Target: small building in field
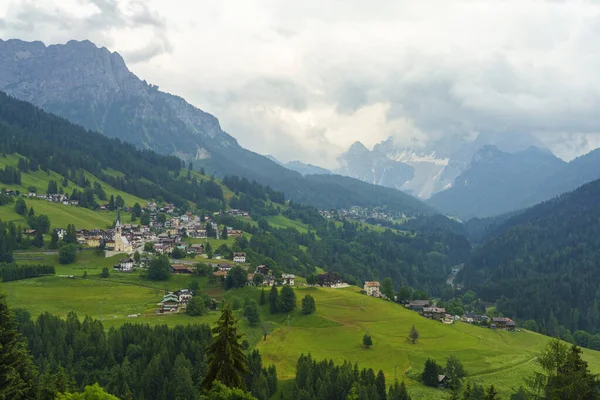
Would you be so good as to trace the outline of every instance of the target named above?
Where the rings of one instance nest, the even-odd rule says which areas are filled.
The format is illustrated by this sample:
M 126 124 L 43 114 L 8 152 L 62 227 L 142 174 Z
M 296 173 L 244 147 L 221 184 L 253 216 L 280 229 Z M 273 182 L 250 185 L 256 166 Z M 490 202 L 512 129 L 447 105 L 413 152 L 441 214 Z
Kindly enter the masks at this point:
M 424 317 L 435 320 L 440 321 L 445 317 L 446 312 L 445 308 L 433 307 L 424 307 L 422 312 Z
M 242 252 L 235 252 L 237 253 L 233 253 L 233 262 L 236 263 L 245 263 L 246 261 L 246 253 Z
M 119 270 L 124 272 L 128 272 L 133 270 L 135 262 L 134 258 L 129 257 L 127 258 L 122 258 L 119 262 Z
M 423 312 L 423 309 L 430 306 L 430 301 L 428 300 L 414 300 L 410 302 L 409 303 L 406 307 L 414 311 L 421 312 Z
M 192 274 L 194 271 L 189 267 L 185 265 L 181 264 L 173 264 L 172 266 L 171 264 L 171 269 L 172 273 L 179 274 Z
M 214 272 L 213 275 L 217 277 L 226 278 L 228 274 L 228 271 L 222 270 L 218 270 Z
M 511 319 L 506 317 L 493 317 L 492 321 L 496 326 L 499 329 L 510 330 L 514 330 L 516 326 L 515 322 Z
M 178 296 L 172 293 L 169 293 L 163 297 L 163 299 L 160 303 L 160 312 L 165 312 L 176 311 L 179 306 L 179 300 Z
M 283 282 L 284 285 L 288 285 L 293 286 L 295 282 L 295 275 L 291 274 L 282 274 L 282 278 Z
M 319 274 L 317 277 L 318 284 L 323 287 L 337 287 L 343 284 L 343 282 L 342 278 L 340 274 L 336 272 L 328 272 L 323 274 Z
M 380 283 L 376 281 L 366 281 L 364 285 L 364 290 L 368 296 L 379 297 L 381 297 L 380 287 Z

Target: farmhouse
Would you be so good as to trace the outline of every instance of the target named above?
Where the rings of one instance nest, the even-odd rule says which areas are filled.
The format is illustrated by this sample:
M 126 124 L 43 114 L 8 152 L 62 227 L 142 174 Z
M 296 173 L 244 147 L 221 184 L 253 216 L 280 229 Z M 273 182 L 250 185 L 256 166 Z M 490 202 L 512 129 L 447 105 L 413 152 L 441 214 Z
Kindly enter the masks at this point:
M 336 272 L 328 272 L 323 274 L 319 274 L 317 277 L 318 284 L 323 287 L 337 287 L 343 284 L 343 281 L 341 276 Z
M 233 262 L 236 263 L 245 263 L 246 261 L 246 253 L 240 252 L 235 252 L 237 253 L 233 253 Z
M 270 271 L 269 267 L 265 265 L 261 265 L 256 268 L 255 273 L 259 273 L 264 275 L 268 275 Z
M 103 239 L 99 236 L 90 236 L 88 237 L 87 238 L 87 246 L 92 247 L 99 247 L 101 243 L 101 239 Z
M 120 271 L 127 272 L 132 271 L 135 263 L 134 259 L 130 257 L 126 258 L 124 258 L 119 261 L 119 265 L 118 268 Z
M 178 296 L 172 293 L 168 293 L 159 304 L 161 308 L 160 307 L 159 312 L 163 312 L 176 311 L 179 305 L 179 300 Z
M 187 289 L 181 289 L 174 292 L 174 293 L 178 298 L 179 303 L 183 304 L 187 304 L 189 300 L 193 297 L 194 293 L 191 291 Z
M 295 275 L 291 274 L 282 274 L 283 285 L 284 284 L 293 286 L 294 284 L 295 279 Z
M 364 290 L 368 296 L 379 297 L 381 297 L 380 287 L 380 283 L 376 281 L 366 281 L 364 285 Z
M 422 312 L 423 316 L 427 318 L 432 319 L 439 321 L 442 321 L 446 313 L 446 312 L 445 308 L 431 307 L 424 307 Z
M 190 268 L 182 264 L 173 264 L 172 266 L 171 264 L 171 269 L 172 273 L 179 274 L 192 274 L 194 271 Z
M 491 320 L 496 326 L 497 328 L 501 329 L 510 330 L 514 330 L 516 326 L 516 325 L 512 319 L 504 317 L 495 317 Z
M 227 277 L 229 271 L 219 270 L 213 273 L 214 276 L 219 277 L 223 277 L 223 278 Z
M 428 300 L 414 300 L 409 303 L 406 307 L 414 311 L 421 312 L 423 312 L 423 309 L 430 306 L 430 301 Z

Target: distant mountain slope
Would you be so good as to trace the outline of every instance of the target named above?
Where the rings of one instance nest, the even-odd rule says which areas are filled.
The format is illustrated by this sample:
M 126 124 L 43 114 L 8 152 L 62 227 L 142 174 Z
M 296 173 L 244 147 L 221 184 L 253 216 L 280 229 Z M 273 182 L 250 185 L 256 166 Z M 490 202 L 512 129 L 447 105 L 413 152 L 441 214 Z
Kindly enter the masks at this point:
M 324 168 L 320 167 L 310 164 L 306 164 L 299 161 L 292 161 L 283 165 L 287 168 L 297 172 L 303 175 L 303 176 L 307 175 L 322 174 L 332 174 L 332 172 Z
M 220 177 L 227 175 L 241 176 L 270 186 L 286 193 L 287 197 L 295 200 L 302 199 L 308 204 L 319 204 L 329 208 L 354 205 L 369 207 L 386 205 L 380 200 L 379 189 L 374 186 L 367 189 L 369 196 L 353 190 L 346 180 L 338 181 L 333 177 L 327 187 L 302 178 L 301 174 L 290 170 L 265 157 L 242 148 L 233 137 L 223 131 L 215 117 L 196 108 L 179 97 L 159 91 L 157 87 L 142 81 L 129 71 L 120 55 L 96 46 L 88 41 L 79 42 L 71 41 L 64 45 L 45 46 L 42 42 L 26 42 L 19 40 L 0 41 L 0 89 L 15 97 L 29 102 L 87 128 L 134 144 L 138 147 L 152 149 L 163 154 L 175 155 L 186 161 L 192 161 L 196 168 L 204 167 L 206 171 Z M 412 213 L 430 213 L 431 209 L 423 204 L 416 204 L 413 198 L 398 191 L 393 197 L 398 208 L 392 211 Z
M 447 214 L 460 217 L 464 220 L 475 217 L 487 217 L 505 213 L 530 206 L 536 203 L 534 197 L 542 184 L 546 182 L 560 171 L 567 164 L 547 151 L 532 147 L 522 152 L 512 153 L 503 152 L 492 146 L 485 146 L 475 154 L 470 167 L 456 178 L 452 187 L 436 194 L 427 203 Z
M 424 199 L 430 198 L 434 194 L 446 189 L 452 185 L 456 177 L 470 166 L 474 155 L 484 146 L 492 145 L 505 152 L 513 153 L 525 150 L 532 146 L 545 149 L 545 145 L 532 135 L 524 133 L 500 133 L 484 132 L 473 138 L 447 135 L 427 143 L 402 142 L 390 137 L 374 146 L 372 152 L 359 142 L 354 143 L 348 150 L 339 157 L 340 168 L 336 171 L 343 175 L 350 176 L 364 181 L 402 190 Z
M 476 154 L 469 168 L 457 177 L 452 187 L 433 196 L 427 203 L 445 213 L 467 219 L 475 217 L 482 218 L 514 212 L 531 206 L 576 188 L 600 177 L 600 150 L 595 150 L 568 163 L 564 162 L 545 150 L 533 147 L 521 152 L 511 153 L 503 152 L 492 146 L 486 146 Z
M 559 334 L 559 324 L 572 331 L 582 329 L 594 333 L 600 331 L 600 268 L 600 223 L 600 180 L 596 180 L 566 194 L 531 208 L 511 218 L 498 228 L 496 235 L 477 250 L 463 272 L 466 286 L 475 290 L 487 301 L 497 301 L 498 310 L 508 316 L 525 320 L 532 319 L 537 321 L 541 331 L 553 336 Z

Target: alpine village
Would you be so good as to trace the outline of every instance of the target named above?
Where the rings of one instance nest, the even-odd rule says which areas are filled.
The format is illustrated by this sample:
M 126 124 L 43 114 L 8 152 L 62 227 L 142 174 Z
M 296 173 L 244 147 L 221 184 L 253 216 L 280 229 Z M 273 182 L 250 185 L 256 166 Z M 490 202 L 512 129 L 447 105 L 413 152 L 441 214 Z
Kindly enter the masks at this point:
M 290 62 L 285 52 L 302 50 L 306 26 L 295 33 L 279 24 L 253 48 L 238 48 L 249 60 L 221 57 L 200 45 L 181 59 L 179 43 L 148 58 L 132 50 L 138 26 L 175 35 L 191 29 L 196 39 L 221 40 L 210 32 L 230 10 L 172 28 L 175 11 L 158 2 L 81 0 L 67 10 L 62 3 L 15 1 L 0 11 L 0 149 L 0 400 L 443 400 L 600 400 L 600 152 L 592 148 L 568 159 L 555 156 L 541 126 L 571 129 L 557 116 L 528 110 L 525 97 L 519 115 L 531 119 L 524 129 L 504 132 L 502 127 L 519 127 L 490 96 L 439 109 L 449 95 L 428 93 L 448 84 L 466 97 L 473 95 L 465 85 L 446 82 L 446 59 L 463 56 L 451 44 L 430 70 L 419 70 L 422 60 L 388 87 L 383 76 L 354 103 L 363 78 L 357 77 L 351 89 L 339 89 L 343 100 L 329 108 L 331 127 L 370 143 L 372 150 L 357 142 L 331 162 L 327 157 L 340 147 L 312 149 L 311 140 L 334 140 L 329 130 L 319 139 L 309 126 L 326 112 L 313 110 L 314 102 L 353 73 L 351 69 L 320 77 L 301 90 L 281 77 L 237 86 L 244 72 L 266 77 L 273 68 L 324 68 L 313 64 L 339 56 L 347 45 Z M 405 123 L 428 137 L 428 148 L 395 137 L 371 143 L 369 137 L 397 112 L 413 122 Z M 578 78 L 588 94 L 540 104 L 551 108 L 565 100 L 579 119 L 578 101 L 593 103 L 599 87 Z M 252 64 L 254 51 L 287 40 L 267 64 Z M 385 122 L 371 122 L 369 111 L 383 96 L 390 95 Z M 362 23 L 381 11 L 376 4 L 350 17 L 339 3 L 336 18 L 358 18 Z M 222 77 L 219 69 L 232 72 L 227 93 L 216 90 L 206 76 Z M 498 83 L 498 95 L 542 82 L 531 76 L 517 85 Z M 251 1 L 239 27 L 263 23 Z M 261 154 L 276 154 L 286 160 L 322 158 L 329 169 L 298 161 L 285 163 Z M 292 111 L 307 136 L 287 137 L 296 127 L 285 128 Z M 367 40 L 354 32 L 348 58 L 359 54 Z M 188 101 L 143 80 L 144 75 L 158 79 L 173 92 L 179 87 Z M 221 41 L 220 48 L 259 40 L 250 34 Z M 506 65 L 493 70 L 507 79 L 524 71 Z M 54 40 L 52 25 L 79 40 Z M 568 7 L 569 2 L 540 2 L 540 10 Z M 466 130 L 479 117 L 495 128 Z M 171 3 L 195 15 L 200 3 Z M 314 30 L 325 29 L 329 45 L 335 22 L 325 28 L 311 19 Z M 427 5 L 400 6 L 411 18 Z M 423 73 L 437 76 L 434 90 L 422 83 Z M 474 59 L 466 74 L 488 74 Z M 384 61 L 356 60 L 352 64 L 376 68 Z M 471 11 L 488 4 L 456 1 Z M 473 105 L 492 107 L 475 119 Z M 448 124 L 438 129 L 422 113 Z M 21 31 L 24 38 L 40 37 L 44 42 L 11 38 Z M 595 117 L 577 134 L 595 129 Z M 223 113 L 222 121 L 197 106 Z M 280 125 L 261 124 L 266 113 Z M 280 14 L 279 5 L 260 5 Z M 451 146 L 433 133 L 453 138 Z M 89 31 L 96 43 L 80 37 Z M 157 36 L 148 44 L 163 46 Z M 539 72 L 552 82 L 552 72 Z M 449 136 L 464 127 L 463 136 Z M 557 27 L 554 36 L 568 35 Z

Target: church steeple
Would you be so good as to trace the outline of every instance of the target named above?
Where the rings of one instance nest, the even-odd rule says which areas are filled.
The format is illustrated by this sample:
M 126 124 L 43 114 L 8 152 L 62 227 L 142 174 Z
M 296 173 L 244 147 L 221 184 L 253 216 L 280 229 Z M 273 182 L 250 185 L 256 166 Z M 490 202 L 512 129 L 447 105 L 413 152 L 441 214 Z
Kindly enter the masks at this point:
M 117 211 L 117 217 L 115 225 L 115 228 L 119 229 L 121 225 L 120 216 L 120 208 L 118 208 Z

